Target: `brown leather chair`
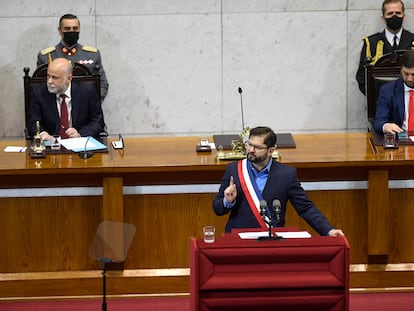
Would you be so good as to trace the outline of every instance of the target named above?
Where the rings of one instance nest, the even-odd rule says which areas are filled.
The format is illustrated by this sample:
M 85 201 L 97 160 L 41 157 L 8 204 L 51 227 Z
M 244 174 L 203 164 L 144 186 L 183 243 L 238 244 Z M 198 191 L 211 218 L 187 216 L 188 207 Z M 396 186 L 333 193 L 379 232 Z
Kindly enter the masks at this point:
M 368 126 L 370 131 L 372 128 L 372 124 L 375 117 L 377 99 L 379 94 L 379 90 L 384 83 L 390 82 L 397 79 L 401 74 L 402 60 L 402 56 L 405 50 L 399 50 L 392 53 L 386 54 L 379 59 L 374 65 L 366 67 L 366 88 L 367 110 Z
M 25 113 L 25 133 L 26 139 L 30 140 L 31 138 L 28 134 L 27 127 L 28 127 L 30 107 L 31 101 L 31 95 L 34 87 L 37 85 L 46 83 L 47 75 L 47 70 L 48 64 L 42 64 L 35 70 L 32 76 L 29 75 L 30 67 L 24 67 L 24 91 Z M 93 85 L 96 91 L 98 98 L 101 98 L 100 77 L 99 68 L 95 68 L 93 73 L 84 65 L 78 63 L 74 63 L 73 68 L 73 74 L 72 79 L 78 81 L 85 83 L 89 83 Z M 105 136 L 104 132 L 101 136 Z

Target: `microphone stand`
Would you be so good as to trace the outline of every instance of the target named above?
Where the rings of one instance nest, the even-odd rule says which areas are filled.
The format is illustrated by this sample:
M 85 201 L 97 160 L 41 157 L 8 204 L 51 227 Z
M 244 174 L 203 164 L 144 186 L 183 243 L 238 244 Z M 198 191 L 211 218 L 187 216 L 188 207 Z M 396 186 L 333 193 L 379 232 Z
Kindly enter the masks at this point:
M 260 241 L 267 240 L 279 240 L 283 239 L 283 237 L 275 235 L 272 234 L 272 230 L 279 221 L 277 217 L 271 213 L 271 215 L 268 215 L 263 214 L 262 217 L 263 221 L 267 224 L 269 229 L 268 236 L 265 236 L 259 237 L 256 239 Z M 266 218 L 266 215 L 268 217 L 268 221 Z
M 112 262 L 112 259 L 108 258 L 98 258 L 99 261 L 101 261 L 102 265 L 103 286 L 103 296 L 102 307 L 102 311 L 106 311 L 107 310 L 106 295 L 106 266 L 107 264 Z
M 87 151 L 87 145 L 90 138 L 90 136 L 88 136 L 85 143 L 84 150 L 84 151 L 79 152 L 79 157 L 83 159 L 88 159 L 94 155 L 93 151 Z
M 238 91 L 240 95 L 240 99 L 241 115 L 242 126 L 242 130 L 243 132 L 245 128 L 244 121 L 244 114 L 243 103 L 242 88 L 240 87 L 239 86 Z

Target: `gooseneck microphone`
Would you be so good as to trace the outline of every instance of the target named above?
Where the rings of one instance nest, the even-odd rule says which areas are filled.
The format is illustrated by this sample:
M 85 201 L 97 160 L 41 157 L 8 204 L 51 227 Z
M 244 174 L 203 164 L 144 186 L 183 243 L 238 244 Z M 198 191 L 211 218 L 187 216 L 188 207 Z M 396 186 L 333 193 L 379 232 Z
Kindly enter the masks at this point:
M 87 151 L 87 145 L 89 140 L 91 136 L 88 136 L 85 143 L 84 150 L 84 151 L 79 152 L 79 157 L 83 159 L 88 159 L 94 155 L 93 151 Z
M 244 124 L 244 114 L 243 103 L 242 92 L 242 88 L 240 87 L 239 86 L 238 91 L 240 95 L 240 99 L 241 115 L 242 127 L 242 131 L 243 131 L 245 127 Z

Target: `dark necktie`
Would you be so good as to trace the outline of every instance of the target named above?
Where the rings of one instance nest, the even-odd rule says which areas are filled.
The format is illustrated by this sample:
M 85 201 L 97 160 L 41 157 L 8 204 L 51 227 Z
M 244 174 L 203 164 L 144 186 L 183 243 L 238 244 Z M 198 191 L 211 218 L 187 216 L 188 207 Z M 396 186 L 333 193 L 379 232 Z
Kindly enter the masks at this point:
M 397 44 L 398 40 L 398 38 L 396 34 L 394 37 L 393 48 L 392 46 L 393 50 L 394 50 L 398 49 L 398 42 Z
M 408 132 L 412 132 L 410 134 L 411 136 L 414 130 L 414 90 L 410 90 L 410 97 L 408 111 Z
M 65 94 L 61 94 L 62 102 L 61 101 L 60 120 L 60 126 L 59 133 L 62 139 L 63 138 L 68 138 L 67 134 L 65 132 L 69 127 L 69 122 L 67 105 L 65 99 Z

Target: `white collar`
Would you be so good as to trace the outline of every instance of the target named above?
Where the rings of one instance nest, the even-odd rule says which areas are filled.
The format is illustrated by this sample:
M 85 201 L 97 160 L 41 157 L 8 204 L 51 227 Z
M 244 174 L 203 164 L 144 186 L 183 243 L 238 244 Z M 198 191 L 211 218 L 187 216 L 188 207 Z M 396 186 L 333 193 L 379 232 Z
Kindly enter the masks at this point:
M 386 27 L 385 29 L 385 35 L 388 42 L 392 45 L 393 45 L 394 40 L 394 36 L 397 36 L 398 38 L 398 44 L 400 41 L 401 37 L 403 28 L 401 28 L 399 32 L 395 34 L 390 32 Z

